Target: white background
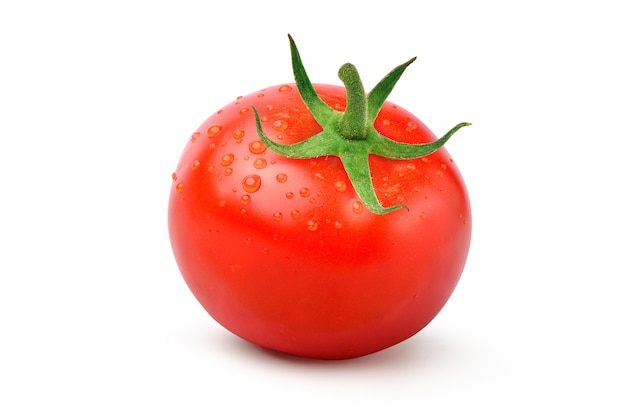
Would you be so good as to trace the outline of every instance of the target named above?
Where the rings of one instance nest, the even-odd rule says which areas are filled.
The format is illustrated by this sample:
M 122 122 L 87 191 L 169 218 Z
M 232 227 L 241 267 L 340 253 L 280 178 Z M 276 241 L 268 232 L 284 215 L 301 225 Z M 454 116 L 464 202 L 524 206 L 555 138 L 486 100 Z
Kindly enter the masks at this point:
M 447 2 L 344 2 L 320 0 L 304 3 L 290 1 L 10 2 L 0 13 L 0 417 L 161 417 L 250 416 L 372 417 L 395 416 L 444 417 L 623 417 L 626 413 L 624 344 L 626 281 L 624 262 L 625 205 L 626 31 L 618 1 Z M 463 172 L 474 208 L 474 235 L 468 263 L 457 290 L 439 316 L 417 336 L 384 352 L 349 361 L 323 362 L 273 355 L 243 342 L 216 324 L 193 298 L 179 274 L 169 247 L 166 219 L 171 174 L 188 137 L 209 115 L 237 97 L 268 86 L 292 81 L 286 33 L 292 33 L 314 82 L 340 84 L 335 71 L 347 60 L 356 64 L 368 89 L 394 66 L 417 54 L 418 59 L 404 75 L 389 99 L 412 111 L 439 135 L 461 120 L 473 122 L 446 145 Z

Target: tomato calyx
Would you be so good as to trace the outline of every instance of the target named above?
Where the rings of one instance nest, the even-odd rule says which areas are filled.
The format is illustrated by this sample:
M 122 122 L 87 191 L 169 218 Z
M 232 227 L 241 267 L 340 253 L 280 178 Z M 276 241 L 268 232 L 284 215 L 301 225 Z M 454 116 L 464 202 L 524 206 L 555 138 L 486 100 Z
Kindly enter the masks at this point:
M 355 65 L 348 63 L 344 64 L 337 74 L 346 87 L 346 108 L 344 112 L 337 111 L 326 104 L 316 92 L 303 66 L 300 55 L 293 38 L 289 35 L 293 71 L 297 88 L 306 106 L 316 121 L 323 128 L 322 132 L 300 142 L 290 145 L 281 144 L 272 140 L 264 133 L 257 109 L 252 106 L 255 115 L 257 134 L 266 147 L 276 154 L 289 158 L 306 159 L 327 156 L 336 156 L 340 158 L 350 181 L 359 197 L 368 210 L 376 214 L 386 214 L 403 208 L 408 210 L 407 205 L 382 206 L 376 195 L 372 181 L 369 163 L 369 155 L 374 154 L 385 158 L 398 160 L 420 158 L 433 153 L 443 146 L 453 134 L 463 127 L 472 124 L 465 122 L 459 123 L 434 142 L 421 144 L 410 144 L 397 142 L 382 135 L 374 127 L 374 122 L 387 98 L 407 67 L 415 61 L 415 57 L 396 67 L 381 80 L 367 95 Z

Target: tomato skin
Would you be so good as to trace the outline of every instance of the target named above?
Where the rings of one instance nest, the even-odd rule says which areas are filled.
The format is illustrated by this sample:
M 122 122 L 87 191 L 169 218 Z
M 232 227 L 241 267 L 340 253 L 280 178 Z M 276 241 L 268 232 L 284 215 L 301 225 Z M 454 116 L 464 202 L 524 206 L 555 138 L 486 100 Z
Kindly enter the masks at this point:
M 275 155 L 260 143 L 251 106 L 258 108 L 267 136 L 286 145 L 307 139 L 322 130 L 305 107 L 294 84 L 271 87 L 240 98 L 207 119 L 192 136 L 182 154 L 173 177 L 168 219 L 171 244 L 181 274 L 199 302 L 217 322 L 238 336 L 266 348 L 300 356 L 324 359 L 344 359 L 370 354 L 398 343 L 417 333 L 435 317 L 451 295 L 462 272 L 470 245 L 471 215 L 468 196 L 461 174 L 445 149 L 415 160 L 392 160 L 370 155 L 371 174 L 375 190 L 383 207 L 403 203 L 411 210 L 400 210 L 384 215 L 371 214 L 362 204 L 349 181 L 338 156 L 298 160 Z M 380 133 L 399 142 L 422 143 L 436 141 L 434 134 L 413 115 L 388 101 L 382 108 L 374 125 Z M 336 86 L 313 84 L 323 101 L 339 111 L 345 109 L 345 88 Z

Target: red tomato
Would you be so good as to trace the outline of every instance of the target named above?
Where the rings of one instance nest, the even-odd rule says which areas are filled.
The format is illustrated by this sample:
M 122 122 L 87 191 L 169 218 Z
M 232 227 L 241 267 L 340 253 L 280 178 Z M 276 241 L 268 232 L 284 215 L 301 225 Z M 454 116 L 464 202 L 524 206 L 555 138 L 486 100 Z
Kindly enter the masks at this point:
M 208 118 L 190 138 L 174 173 L 169 206 L 169 229 L 173 251 L 181 273 L 193 294 L 214 319 L 236 335 L 262 347 L 301 356 L 325 359 L 353 358 L 378 351 L 409 338 L 429 323 L 445 304 L 456 285 L 464 267 L 470 243 L 471 219 L 469 200 L 461 174 L 447 151 L 442 148 L 424 157 L 397 160 L 370 154 L 371 183 L 382 207 L 405 205 L 382 215 L 371 211 L 357 192 L 340 158 L 333 155 L 297 159 L 273 153 L 260 138 L 253 108 L 258 111 L 262 130 L 269 139 L 282 144 L 298 144 L 323 131 L 301 98 L 297 84 L 283 84 L 240 97 Z M 437 138 L 418 118 L 395 104 L 385 102 L 372 124 L 378 133 L 397 142 L 412 144 L 433 143 Z M 346 111 L 346 87 L 312 84 L 322 101 L 336 111 Z

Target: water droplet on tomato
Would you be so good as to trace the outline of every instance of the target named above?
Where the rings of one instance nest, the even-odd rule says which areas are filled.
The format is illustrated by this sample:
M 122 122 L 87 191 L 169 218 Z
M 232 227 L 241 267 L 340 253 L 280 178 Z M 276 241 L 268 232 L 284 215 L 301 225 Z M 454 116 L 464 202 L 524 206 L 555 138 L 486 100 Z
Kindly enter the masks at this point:
M 200 132 L 195 132 L 191 135 L 190 140 L 191 142 L 195 142 L 200 136 Z
M 208 167 L 207 170 L 209 172 L 213 172 L 214 170 L 214 165 L 213 167 L 212 165 Z
M 426 216 L 424 212 L 419 212 L 418 214 L 420 218 L 424 219 Z
M 438 175 L 436 176 L 443 177 L 443 172 L 441 170 L 437 170 L 436 174 Z
M 221 209 L 222 208 L 226 206 L 226 201 L 223 200 L 219 202 L 218 205 Z
M 228 176 L 232 175 L 233 171 L 234 170 L 230 167 L 229 167 L 224 170 L 224 175 Z
M 260 169 L 262 169 L 266 167 L 267 166 L 267 162 L 265 159 L 261 158 L 257 159 L 256 159 L 253 164 L 255 168 Z
M 207 131 L 207 136 L 209 137 L 213 137 L 215 136 L 221 131 L 222 127 L 218 125 L 214 125 L 210 127 L 209 127 Z
M 335 187 L 337 191 L 344 192 L 347 188 L 347 186 L 345 182 L 340 180 L 336 182 L 335 183 Z
M 422 157 L 421 160 L 422 162 L 426 163 L 430 162 L 429 161 L 428 157 Z
M 252 238 L 247 238 L 246 240 L 246 244 L 251 244 L 252 242 Z
M 281 85 L 278 90 L 281 92 L 287 92 L 292 90 L 292 87 L 288 85 Z
M 294 197 L 294 193 L 292 192 L 287 192 L 286 195 L 285 195 L 287 199 L 292 199 Z
M 240 129 L 238 129 L 233 132 L 233 138 L 237 140 L 238 140 L 238 143 L 241 142 L 240 140 L 244 137 L 245 133 L 245 131 Z
M 316 231 L 318 228 L 318 223 L 312 220 L 307 223 L 307 227 L 309 231 Z
M 262 254 L 266 255 L 269 254 L 269 249 L 266 247 L 262 249 Z
M 247 205 L 251 202 L 251 197 L 248 195 L 243 195 L 240 200 L 242 204 Z
M 408 163 L 406 166 L 407 169 L 410 170 L 415 170 L 416 168 L 415 164 L 413 163 Z
M 195 170 L 199 168 L 200 166 L 200 162 L 197 160 L 193 161 L 193 162 L 191 166 L 192 170 Z
M 386 119 L 382 120 L 383 127 L 384 126 L 390 126 L 391 124 L 391 122 L 387 119 Z
M 285 183 L 287 180 L 287 175 L 283 173 L 279 173 L 281 174 L 277 174 L 276 179 L 279 183 Z
M 276 130 L 279 131 L 283 131 L 287 129 L 288 127 L 288 125 L 286 121 L 282 120 L 277 120 L 272 123 L 272 127 Z
M 340 229 L 342 226 L 342 224 L 338 221 L 337 220 L 334 224 L 335 229 Z
M 358 214 L 362 214 L 363 212 L 363 204 L 360 200 L 356 200 L 352 202 L 352 209 L 354 213 Z
M 264 97 L 264 93 L 260 93 L 256 96 L 259 98 L 260 98 Z
M 265 145 L 260 141 L 254 141 L 249 144 L 249 151 L 254 154 L 259 154 L 263 153 L 266 149 Z
M 300 212 L 297 210 L 293 210 L 291 213 L 291 217 L 294 219 L 298 219 L 300 216 Z
M 174 171 L 171 176 L 173 181 L 176 181 L 177 179 L 177 175 Z
M 177 185 L 176 183 L 175 189 L 177 193 L 181 193 L 183 189 L 183 183 L 178 183 Z
M 249 110 L 248 108 L 244 107 L 240 109 L 239 112 L 240 114 L 244 114 L 248 112 Z
M 277 212 L 273 214 L 273 219 L 276 221 L 281 221 L 283 218 L 283 216 L 281 212 Z
M 417 124 L 415 122 L 411 121 L 410 120 L 407 124 L 406 131 L 415 131 L 413 130 L 417 129 Z
M 447 170 L 447 165 L 444 163 L 441 164 L 441 169 L 443 170 Z
M 249 175 L 244 178 L 242 182 L 242 186 L 245 191 L 249 193 L 253 193 L 257 191 L 258 191 L 261 186 L 261 180 L 260 176 L 256 175 Z
M 308 197 L 310 194 L 310 190 L 307 188 L 302 188 L 299 190 L 299 194 L 303 197 Z
M 232 164 L 234 160 L 234 155 L 231 153 L 229 153 L 222 156 L 220 162 L 222 166 L 228 166 Z

